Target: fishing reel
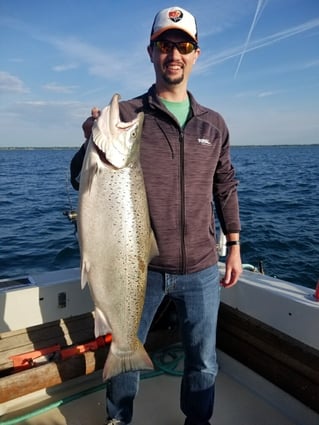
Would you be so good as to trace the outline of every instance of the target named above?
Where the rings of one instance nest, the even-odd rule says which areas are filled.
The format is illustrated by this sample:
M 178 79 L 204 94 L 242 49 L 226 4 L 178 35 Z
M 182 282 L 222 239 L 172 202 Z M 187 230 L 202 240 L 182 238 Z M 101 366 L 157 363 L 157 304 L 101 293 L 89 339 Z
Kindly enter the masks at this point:
M 74 210 L 67 210 L 63 212 L 63 215 L 67 217 L 68 218 L 70 222 L 74 223 L 76 221 L 77 217 L 77 212 Z
M 72 210 L 69 210 L 63 211 L 63 215 L 67 217 L 72 224 L 74 225 L 75 229 L 75 234 L 77 234 L 77 213 L 76 211 L 71 209 Z

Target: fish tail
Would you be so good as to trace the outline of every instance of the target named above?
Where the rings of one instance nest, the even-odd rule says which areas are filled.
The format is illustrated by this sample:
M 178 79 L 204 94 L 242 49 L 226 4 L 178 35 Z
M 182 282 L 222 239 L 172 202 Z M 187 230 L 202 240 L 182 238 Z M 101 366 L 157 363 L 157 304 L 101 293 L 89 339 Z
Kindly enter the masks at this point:
M 150 370 L 155 369 L 152 362 L 144 347 L 140 341 L 138 341 L 138 346 L 137 350 L 129 354 L 117 355 L 112 350 L 112 343 L 104 366 L 103 373 L 103 380 L 106 381 L 112 377 L 124 372 L 134 371 L 141 370 Z
M 90 268 L 89 263 L 86 261 L 82 261 L 81 268 L 81 289 L 83 290 L 88 282 L 88 272 Z
M 102 310 L 95 306 L 95 312 L 94 329 L 95 337 L 97 338 L 100 336 L 102 336 L 112 332 L 112 329 L 106 317 L 103 313 Z

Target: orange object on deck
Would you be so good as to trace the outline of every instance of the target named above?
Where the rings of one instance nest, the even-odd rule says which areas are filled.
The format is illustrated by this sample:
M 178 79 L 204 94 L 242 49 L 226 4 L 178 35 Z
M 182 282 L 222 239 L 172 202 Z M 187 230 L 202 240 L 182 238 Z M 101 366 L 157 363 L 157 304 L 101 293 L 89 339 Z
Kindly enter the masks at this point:
M 58 344 L 53 346 L 40 349 L 12 356 L 10 356 L 10 360 L 12 360 L 14 369 L 26 369 L 31 368 L 36 365 L 35 359 L 45 356 L 50 355 L 55 355 L 62 360 L 91 351 L 95 351 L 99 348 L 104 346 L 112 341 L 112 334 L 107 334 L 107 335 L 99 337 L 92 341 L 86 343 L 63 349 Z
M 64 360 L 67 358 L 72 357 L 72 356 L 82 354 L 88 351 L 92 351 L 96 350 L 100 347 L 104 346 L 112 341 L 112 336 L 111 334 L 107 334 L 107 335 L 103 337 L 101 336 L 94 340 L 84 344 L 79 345 L 61 350 L 61 359 Z
M 34 360 L 37 358 L 58 352 L 60 352 L 61 348 L 60 345 L 55 345 L 50 347 L 39 349 L 34 351 L 12 356 L 10 358 L 13 362 L 13 367 L 16 368 L 22 369 L 32 367 L 34 366 Z

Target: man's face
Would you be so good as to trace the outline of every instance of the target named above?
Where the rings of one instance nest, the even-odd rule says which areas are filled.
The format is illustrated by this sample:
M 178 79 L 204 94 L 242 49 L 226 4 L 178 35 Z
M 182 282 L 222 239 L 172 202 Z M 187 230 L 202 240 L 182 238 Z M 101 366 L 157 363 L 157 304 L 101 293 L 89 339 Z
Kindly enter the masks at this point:
M 91 112 L 92 112 L 92 117 L 96 119 L 97 118 L 99 117 L 100 113 L 99 109 L 95 108 L 93 108 Z
M 166 85 L 176 85 L 187 82 L 193 66 L 197 59 L 200 53 L 199 48 L 196 48 L 189 53 L 184 54 L 180 52 L 174 43 L 187 42 L 191 41 L 186 34 L 180 31 L 167 31 L 158 39 L 164 42 L 164 46 L 167 49 L 162 49 L 155 43 L 148 47 L 148 51 L 152 62 L 153 62 L 156 75 L 156 79 L 158 83 L 163 83 Z

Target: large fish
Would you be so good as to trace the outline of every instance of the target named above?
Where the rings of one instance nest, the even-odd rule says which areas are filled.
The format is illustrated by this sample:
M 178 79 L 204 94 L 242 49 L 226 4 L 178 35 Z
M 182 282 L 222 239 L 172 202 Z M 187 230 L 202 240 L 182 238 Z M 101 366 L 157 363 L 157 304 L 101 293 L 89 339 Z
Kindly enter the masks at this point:
M 78 217 L 78 228 L 81 258 L 81 283 L 83 288 L 88 281 L 95 308 L 95 337 L 112 332 L 112 341 L 103 372 L 103 380 L 123 372 L 131 370 L 152 369 L 153 365 L 137 335 L 139 324 L 144 303 L 148 264 L 151 258 L 158 254 L 156 242 L 151 228 L 143 176 L 139 158 L 140 142 L 144 115 L 140 112 L 132 122 L 121 122 L 119 114 L 119 95 L 115 94 L 112 99 L 110 105 L 104 108 L 93 128 L 92 136 L 88 145 L 81 173 L 79 194 Z

